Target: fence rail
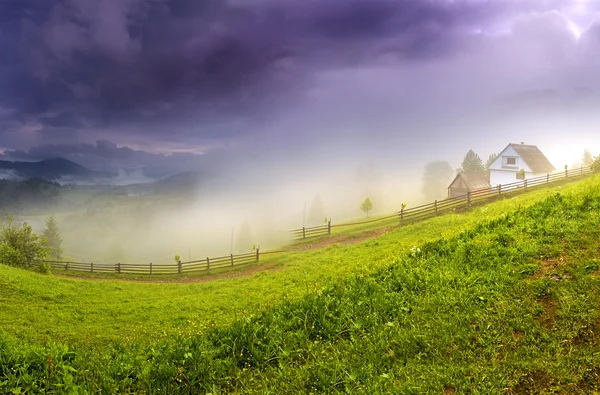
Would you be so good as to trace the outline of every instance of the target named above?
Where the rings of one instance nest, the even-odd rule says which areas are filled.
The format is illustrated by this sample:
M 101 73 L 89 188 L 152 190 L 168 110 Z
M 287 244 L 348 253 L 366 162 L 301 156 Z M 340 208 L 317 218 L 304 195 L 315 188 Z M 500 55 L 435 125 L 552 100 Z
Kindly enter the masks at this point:
M 453 197 L 409 208 L 403 208 L 395 214 L 364 221 L 336 224 L 332 224 L 330 219 L 327 225 L 308 228 L 304 227 L 290 231 L 292 241 L 301 240 L 331 234 L 331 228 L 346 227 L 367 224 L 397 218 L 401 224 L 407 224 L 423 220 L 464 207 L 498 196 L 506 196 L 508 193 L 518 191 L 526 191 L 533 187 L 569 178 L 589 175 L 594 172 L 588 167 L 581 167 L 577 169 L 567 170 L 531 179 L 526 179 L 512 183 L 476 190 L 461 196 Z
M 467 192 L 465 195 L 453 197 L 406 209 L 404 205 L 396 214 L 360 222 L 345 223 L 332 225 L 330 218 L 326 225 L 299 228 L 289 231 L 292 241 L 302 240 L 331 234 L 331 229 L 335 227 L 342 227 L 353 226 L 397 218 L 401 226 L 434 217 L 461 208 L 466 208 L 478 203 L 486 201 L 496 197 L 504 196 L 518 192 L 526 192 L 535 187 L 566 179 L 587 176 L 594 172 L 588 167 L 582 167 L 578 169 L 550 174 L 544 176 Z M 52 261 L 42 261 L 49 264 L 52 269 L 71 271 L 128 274 L 179 274 L 192 273 L 259 262 L 261 254 L 265 255 L 288 252 L 284 250 L 260 252 L 258 247 L 255 252 L 217 257 L 169 264 L 125 264 L 121 263 L 111 264 L 96 264 L 92 262 Z
M 452 211 L 462 207 L 468 207 L 475 203 L 485 201 L 491 198 L 497 197 L 520 191 L 525 192 L 534 187 L 565 179 L 586 176 L 594 172 L 588 167 L 581 167 L 578 169 L 551 174 L 548 173 L 544 176 L 523 180 L 512 183 L 470 191 L 463 195 L 442 200 L 408 209 L 403 208 L 398 213 L 398 217 L 401 224 L 411 222 L 418 221 Z
M 217 257 L 212 258 L 208 257 L 204 259 L 168 264 L 156 264 L 152 263 L 144 264 L 125 264 L 119 262 L 115 264 L 97 264 L 90 262 L 52 261 L 41 261 L 48 264 L 53 269 L 69 271 L 127 274 L 146 274 L 150 275 L 191 273 L 211 270 L 220 268 L 244 265 L 251 263 L 259 262 L 261 251 L 257 248 L 255 252 Z M 261 254 L 270 254 L 284 251 L 274 251 Z
M 311 227 L 305 227 L 289 231 L 292 240 L 299 240 L 326 235 L 324 234 L 330 235 L 332 226 L 331 224 L 331 220 L 328 220 L 327 224 L 319 226 Z

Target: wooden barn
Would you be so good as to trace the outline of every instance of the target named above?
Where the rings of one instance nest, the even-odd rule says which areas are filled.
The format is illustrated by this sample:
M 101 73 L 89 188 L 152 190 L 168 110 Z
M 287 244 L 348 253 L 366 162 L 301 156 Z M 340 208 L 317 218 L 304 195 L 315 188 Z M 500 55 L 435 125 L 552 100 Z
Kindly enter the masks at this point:
M 449 198 L 467 195 L 467 193 L 483 189 L 490 188 L 489 176 L 488 176 L 487 172 L 459 172 L 448 188 L 448 196 Z

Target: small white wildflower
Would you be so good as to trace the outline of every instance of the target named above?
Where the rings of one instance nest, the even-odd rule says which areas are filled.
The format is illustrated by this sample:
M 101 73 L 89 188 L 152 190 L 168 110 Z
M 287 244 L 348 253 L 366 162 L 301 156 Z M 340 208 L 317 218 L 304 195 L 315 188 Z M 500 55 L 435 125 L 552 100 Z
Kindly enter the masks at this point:
M 413 246 L 410 250 L 410 256 L 414 257 L 415 256 L 419 255 L 421 251 L 419 247 Z

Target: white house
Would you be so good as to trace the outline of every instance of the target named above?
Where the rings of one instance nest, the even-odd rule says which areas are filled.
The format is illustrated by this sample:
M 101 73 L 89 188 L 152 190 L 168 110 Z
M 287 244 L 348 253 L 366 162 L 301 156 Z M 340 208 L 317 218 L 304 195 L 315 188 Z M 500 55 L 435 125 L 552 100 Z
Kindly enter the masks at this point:
M 491 186 L 503 185 L 517 182 L 523 179 L 518 177 L 520 170 L 524 170 L 526 179 L 544 176 L 556 169 L 535 145 L 528 145 L 522 144 L 509 144 L 499 155 L 489 168 Z

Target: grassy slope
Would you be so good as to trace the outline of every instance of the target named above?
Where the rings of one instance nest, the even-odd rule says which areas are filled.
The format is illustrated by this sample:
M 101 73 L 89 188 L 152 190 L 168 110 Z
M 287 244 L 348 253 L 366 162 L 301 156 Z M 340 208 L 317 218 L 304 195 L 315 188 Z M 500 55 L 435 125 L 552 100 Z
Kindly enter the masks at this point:
M 473 226 L 477 221 L 494 218 L 505 212 L 534 203 L 557 191 L 577 191 L 599 182 L 600 177 L 573 184 L 568 184 L 555 189 L 545 189 L 480 207 L 468 214 L 447 215 L 417 224 L 401 228 L 365 243 L 342 246 L 335 245 L 319 250 L 281 254 L 273 257 L 275 264 L 270 270 L 246 277 L 199 283 L 148 283 L 113 281 L 90 281 L 38 275 L 0 265 L 0 321 L 5 332 L 34 344 L 50 339 L 83 345 L 117 341 L 151 342 L 165 335 L 175 334 L 193 327 L 199 331 L 207 325 L 214 323 L 225 325 L 245 314 L 251 315 L 283 300 L 295 300 L 314 288 L 323 286 L 355 273 L 366 273 L 388 264 L 400 253 L 419 243 L 436 239 L 441 235 L 449 237 Z
M 236 307 L 258 313 L 253 317 L 237 315 L 238 320 L 231 325 L 208 328 L 198 337 L 194 328 L 207 322 L 203 316 L 185 327 L 184 337 L 168 336 L 152 346 L 144 347 L 141 333 L 130 345 L 107 345 L 100 354 L 80 347 L 74 354 L 55 344 L 46 349 L 22 346 L 6 341 L 0 345 L 0 383 L 31 389 L 55 389 L 73 379 L 77 385 L 106 392 L 155 391 L 169 387 L 178 392 L 203 392 L 219 388 L 230 391 L 290 393 L 312 391 L 388 392 L 422 393 L 446 391 L 500 393 L 507 387 L 515 392 L 588 392 L 599 390 L 600 322 L 596 307 L 600 299 L 598 268 L 600 190 L 597 178 L 563 188 L 572 192 L 569 198 L 555 197 L 499 219 L 498 212 L 520 203 L 515 199 L 479 209 L 479 218 L 488 220 L 474 227 L 475 215 L 451 216 L 404 228 L 367 243 L 287 256 L 285 272 L 260 274 L 256 277 L 203 284 L 147 284 L 115 282 L 87 282 L 38 276 L 13 269 L 2 268 L 1 305 L 3 328 L 14 335 L 17 326 L 3 324 L 23 317 L 39 332 L 55 314 L 68 320 L 70 312 L 81 315 L 61 328 L 74 324 L 95 309 L 100 314 L 87 322 L 92 333 L 111 321 L 107 315 L 114 311 L 114 295 L 129 299 L 118 306 L 132 306 L 120 319 L 134 321 L 133 329 L 148 325 L 154 329 L 160 315 L 166 325 L 180 312 L 165 300 L 179 293 L 193 310 L 196 297 L 216 309 L 224 300 L 214 296 L 220 291 L 237 302 L 219 313 L 227 323 L 236 318 Z M 295 291 L 274 308 L 258 310 L 286 289 Z M 401 253 L 420 239 L 430 240 L 413 256 Z M 89 302 L 87 289 L 104 294 L 96 298 L 98 305 Z M 82 326 L 71 338 L 82 344 L 90 340 L 81 335 Z M 140 300 L 142 293 L 160 292 L 160 298 Z M 8 309 L 4 307 L 30 303 L 37 309 Z M 521 197 L 524 205 L 535 200 L 530 195 Z M 313 286 L 309 280 L 316 279 L 328 286 Z M 50 338 L 60 340 L 66 335 L 59 331 Z M 452 221 L 462 221 L 462 226 L 452 229 Z M 44 291 L 56 293 L 43 301 Z M 287 287 L 278 283 L 286 278 L 291 281 Z M 128 287 L 110 292 L 113 287 Z M 233 298 L 243 293 L 247 298 Z

